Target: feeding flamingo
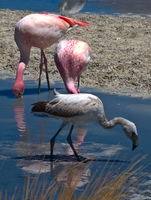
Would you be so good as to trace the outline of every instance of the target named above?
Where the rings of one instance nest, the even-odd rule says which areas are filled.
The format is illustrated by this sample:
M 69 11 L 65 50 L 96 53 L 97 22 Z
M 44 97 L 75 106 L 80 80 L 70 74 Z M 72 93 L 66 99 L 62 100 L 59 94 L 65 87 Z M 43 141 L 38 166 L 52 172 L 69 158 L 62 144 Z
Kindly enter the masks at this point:
M 90 47 L 88 45 L 85 41 L 77 40 L 62 40 L 57 46 L 55 52 L 54 59 L 57 67 L 63 80 L 68 93 L 75 94 L 79 92 L 80 92 L 79 85 L 80 87 L 80 76 L 82 72 L 83 72 L 90 61 L 91 51 Z M 74 83 L 76 77 L 78 77 L 78 89 L 75 88 Z
M 109 121 L 106 119 L 103 104 L 101 100 L 97 97 L 91 94 L 61 94 L 57 92 L 54 89 L 55 98 L 50 101 L 49 100 L 45 101 L 41 101 L 33 104 L 32 112 L 40 112 L 45 113 L 55 118 L 63 120 L 63 121 L 59 129 L 55 135 L 54 135 L 50 141 L 51 148 L 50 151 L 50 156 L 51 162 L 53 159 L 53 149 L 56 137 L 65 126 L 71 123 L 73 123 L 72 124 L 71 128 L 67 137 L 67 140 L 73 151 L 78 161 L 80 161 L 80 159 L 72 143 L 71 136 L 72 131 L 74 127 L 74 125 L 78 124 L 82 124 L 86 122 L 93 121 L 95 121 L 100 124 L 103 128 L 108 129 L 110 129 L 114 127 L 118 124 L 122 126 L 124 132 L 129 139 L 132 140 L 133 145 L 132 150 L 134 150 L 139 144 L 138 136 L 136 127 L 134 123 L 124 118 L 120 117 L 116 117 Z
M 71 19 L 63 16 L 52 14 L 44 13 L 40 13 L 38 14 L 31 14 L 27 16 L 26 16 L 18 22 L 15 28 L 15 41 L 20 51 L 20 59 L 19 64 L 17 69 L 16 78 L 12 89 L 14 94 L 18 97 L 22 96 L 24 89 L 23 76 L 24 70 L 29 61 L 31 47 L 36 47 L 41 49 L 41 55 L 39 79 L 39 84 L 38 91 L 40 94 L 41 76 L 43 64 L 45 64 L 45 68 L 47 81 L 48 85 L 48 89 L 50 89 L 50 87 L 47 68 L 47 61 L 46 57 L 44 53 L 44 49 L 50 46 L 56 42 L 58 41 L 58 39 L 77 26 L 81 26 L 88 27 L 89 25 L 88 23 L 78 20 Z

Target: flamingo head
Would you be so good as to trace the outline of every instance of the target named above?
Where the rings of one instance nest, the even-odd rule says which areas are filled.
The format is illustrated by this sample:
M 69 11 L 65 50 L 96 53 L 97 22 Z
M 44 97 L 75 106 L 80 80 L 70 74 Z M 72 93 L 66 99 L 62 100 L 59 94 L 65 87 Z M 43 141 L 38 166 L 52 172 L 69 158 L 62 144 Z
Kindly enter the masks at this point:
M 22 97 L 22 96 L 24 92 L 24 88 L 25 88 L 23 80 L 23 73 L 25 68 L 25 64 L 24 63 L 20 63 L 18 67 L 16 75 L 16 79 L 12 88 L 13 92 L 16 96 L 18 98 Z
M 130 140 L 131 138 L 132 144 L 133 142 L 132 149 L 133 151 L 139 144 L 138 134 L 137 131 L 136 127 L 134 123 L 128 120 L 124 120 L 124 122 L 122 126 L 123 126 L 123 129 L 126 135 Z
M 16 96 L 17 98 L 21 98 L 24 92 L 24 85 L 23 81 L 17 81 L 17 79 L 14 83 L 13 88 L 12 87 L 13 92 Z
M 74 80 L 71 79 L 70 81 L 66 80 L 63 79 L 66 89 L 69 94 L 78 94 L 78 92 L 75 87 L 74 84 Z

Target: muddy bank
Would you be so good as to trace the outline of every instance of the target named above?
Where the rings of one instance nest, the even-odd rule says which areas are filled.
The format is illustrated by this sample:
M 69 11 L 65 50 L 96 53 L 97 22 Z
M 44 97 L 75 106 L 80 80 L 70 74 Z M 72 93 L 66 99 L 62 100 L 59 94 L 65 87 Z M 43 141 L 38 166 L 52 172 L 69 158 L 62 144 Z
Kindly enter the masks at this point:
M 85 72 L 84 71 L 81 77 L 81 86 L 87 86 L 96 87 L 108 92 L 120 94 L 121 93 L 134 96 L 147 97 L 151 96 L 151 18 L 136 16 L 132 17 L 120 16 L 105 16 L 81 14 L 71 15 L 72 18 L 86 21 L 90 23 L 91 27 L 87 29 L 80 27 L 62 37 L 59 41 L 63 39 L 79 39 L 84 40 L 88 43 L 92 50 L 92 54 L 91 61 Z M 14 11 L 5 9 L 7 10 L 0 10 L 0 28 L 1 26 L 0 36 L 1 40 L 0 45 L 0 74 L 8 73 L 15 78 L 16 71 L 20 55 L 18 48 L 14 40 L 14 29 L 17 22 L 23 17 L 31 13 L 28 11 Z M 24 73 L 24 79 L 31 78 L 37 81 L 39 74 L 40 50 L 36 48 L 32 48 L 31 52 L 30 61 Z M 48 59 L 48 65 L 50 82 L 58 81 L 62 81 L 55 65 L 53 57 L 56 44 L 46 49 L 45 52 Z M 43 81 L 46 81 L 45 77 L 45 73 L 43 73 Z M 2 79 L 6 76 L 1 75 Z

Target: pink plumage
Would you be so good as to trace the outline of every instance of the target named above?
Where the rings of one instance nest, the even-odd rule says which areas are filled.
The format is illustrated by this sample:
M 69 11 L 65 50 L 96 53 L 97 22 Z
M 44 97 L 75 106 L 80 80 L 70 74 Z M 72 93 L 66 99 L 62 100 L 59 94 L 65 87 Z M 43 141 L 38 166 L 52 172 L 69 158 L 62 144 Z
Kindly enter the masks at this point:
M 47 82 L 48 84 L 48 89 L 50 89 L 50 87 L 47 69 L 47 60 L 43 50 L 58 41 L 59 37 L 60 38 L 73 28 L 78 25 L 83 26 L 88 28 L 89 24 L 85 22 L 77 20 L 75 20 L 65 17 L 53 14 L 44 13 L 40 13 L 38 14 L 33 14 L 26 16 L 18 22 L 15 28 L 15 41 L 20 51 L 20 58 L 19 65 L 17 70 L 18 77 L 16 74 L 16 79 L 12 89 L 13 89 L 14 95 L 19 96 L 23 94 L 24 88 L 23 78 L 19 78 L 21 76 L 23 77 L 23 73 L 18 73 L 19 70 L 24 71 L 25 68 L 29 61 L 31 47 L 36 47 L 41 49 L 41 60 L 40 64 L 39 85 L 38 92 L 40 92 L 41 76 L 43 64 L 45 64 Z M 24 68 L 23 66 L 24 63 Z
M 79 92 L 80 91 L 79 86 L 80 88 L 80 76 L 82 72 L 83 72 L 90 61 L 91 51 L 90 47 L 88 45 L 85 41 L 77 40 L 62 40 L 57 46 L 55 52 L 54 59 L 57 67 L 63 80 L 68 93 L 73 93 L 75 94 Z M 74 82 L 77 76 L 78 78 L 78 88 L 77 91 L 74 85 Z

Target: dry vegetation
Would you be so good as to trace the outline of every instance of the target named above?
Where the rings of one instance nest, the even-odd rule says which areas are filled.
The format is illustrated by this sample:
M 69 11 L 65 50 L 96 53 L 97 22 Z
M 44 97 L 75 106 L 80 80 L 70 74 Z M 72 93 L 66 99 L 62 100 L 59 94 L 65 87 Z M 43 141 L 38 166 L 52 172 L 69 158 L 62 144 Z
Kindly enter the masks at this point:
M 105 200 L 120 200 L 125 198 L 123 197 L 129 195 L 129 188 L 133 186 L 139 189 L 139 184 L 143 183 L 143 177 L 140 176 L 140 173 L 144 166 L 137 167 L 137 164 L 140 163 L 144 156 L 140 158 L 136 157 L 129 165 L 125 170 L 122 170 L 123 166 L 123 163 L 119 165 L 116 171 L 112 169 L 114 164 L 113 162 L 106 175 L 105 170 L 109 163 L 109 161 L 105 164 L 104 168 L 99 176 L 96 179 L 96 174 L 93 174 L 88 184 L 85 189 L 80 195 L 76 195 L 76 191 L 77 185 L 84 171 L 88 169 L 92 163 L 89 163 L 79 174 L 74 184 L 71 183 L 74 173 L 78 166 L 83 163 L 79 163 L 69 172 L 69 177 L 67 181 L 66 187 L 59 183 L 55 182 L 53 179 L 48 186 L 48 174 L 43 176 L 43 180 L 39 182 L 40 171 L 37 176 L 32 180 L 29 174 L 27 177 L 24 186 L 23 191 L 18 191 L 16 186 L 14 193 L 13 198 L 7 198 L 7 191 L 3 196 L 5 196 L 5 200 L 9 199 L 13 200 L 17 199 L 18 192 L 23 192 L 22 200 L 45 200 L 49 199 L 64 200 L 100 200 L 98 199 Z M 137 181 L 135 183 L 135 179 L 130 179 L 134 176 L 137 177 Z M 0 199 L 3 200 L 1 191 L 0 195 Z

